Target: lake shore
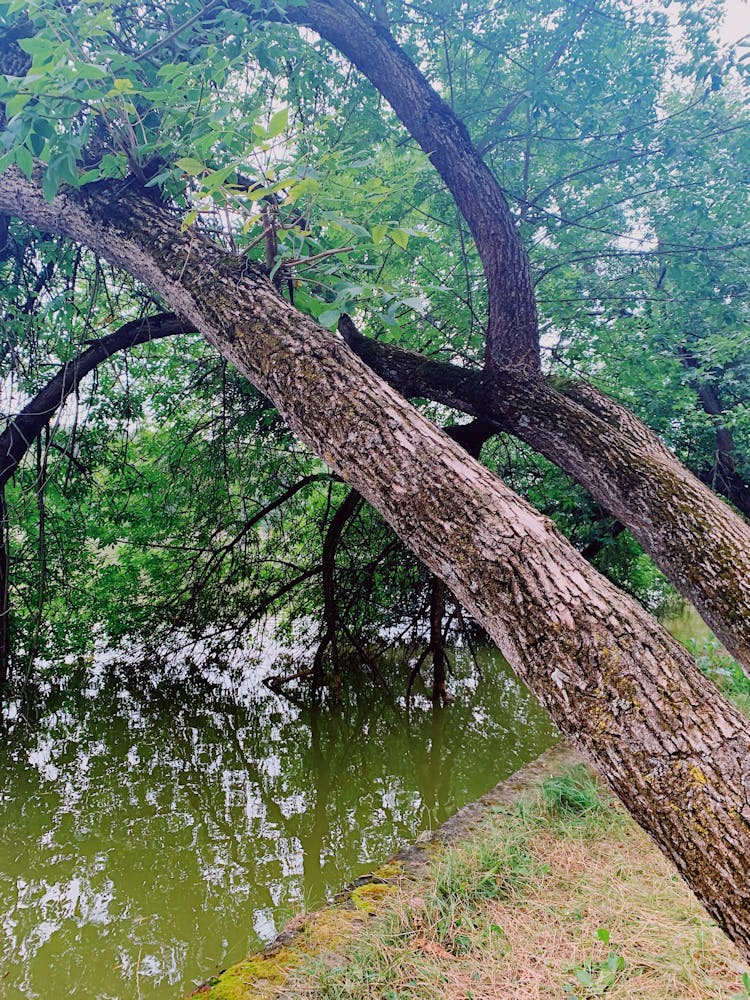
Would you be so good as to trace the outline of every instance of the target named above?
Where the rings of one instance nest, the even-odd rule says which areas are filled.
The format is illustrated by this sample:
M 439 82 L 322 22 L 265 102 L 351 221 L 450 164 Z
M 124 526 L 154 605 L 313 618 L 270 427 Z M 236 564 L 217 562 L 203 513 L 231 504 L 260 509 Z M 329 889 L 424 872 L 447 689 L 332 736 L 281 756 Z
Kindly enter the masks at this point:
M 595 782 L 575 750 L 563 743 L 548 751 L 411 846 L 405 848 L 369 876 L 357 880 L 323 909 L 296 917 L 263 952 L 240 963 L 202 985 L 196 994 L 211 1000 L 301 1000 L 305 998 L 368 998 L 428 1000 L 432 998 L 562 997 L 578 1000 L 594 996 L 705 1000 L 750 996 L 744 967 L 732 945 L 713 924 L 668 863 L 613 799 Z

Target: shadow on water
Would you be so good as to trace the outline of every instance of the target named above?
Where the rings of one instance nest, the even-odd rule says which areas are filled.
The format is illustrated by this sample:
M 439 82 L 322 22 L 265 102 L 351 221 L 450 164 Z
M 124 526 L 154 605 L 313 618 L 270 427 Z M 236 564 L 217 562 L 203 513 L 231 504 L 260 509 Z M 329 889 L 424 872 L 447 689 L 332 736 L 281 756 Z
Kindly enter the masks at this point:
M 204 661 L 140 665 L 103 656 L 87 668 L 71 669 L 67 682 L 26 708 L 32 724 L 13 727 L 0 750 L 0 997 L 173 998 L 271 938 L 294 910 L 315 905 L 425 829 L 436 825 L 551 744 L 557 738 L 550 721 L 496 653 L 484 651 L 481 681 L 460 649 L 456 651 L 455 705 L 435 711 L 424 697 L 407 709 L 365 686 L 350 688 L 344 707 L 314 712 L 297 707 L 262 686 L 266 665 L 242 660 L 232 671 Z

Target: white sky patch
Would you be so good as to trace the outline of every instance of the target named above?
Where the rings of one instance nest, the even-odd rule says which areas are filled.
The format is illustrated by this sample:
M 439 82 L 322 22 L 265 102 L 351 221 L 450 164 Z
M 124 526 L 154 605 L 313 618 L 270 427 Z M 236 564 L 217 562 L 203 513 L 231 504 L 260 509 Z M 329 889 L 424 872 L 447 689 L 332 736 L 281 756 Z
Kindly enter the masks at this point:
M 726 13 L 720 31 L 721 40 L 728 44 L 737 43 L 741 38 L 750 36 L 750 0 L 724 0 L 724 4 Z

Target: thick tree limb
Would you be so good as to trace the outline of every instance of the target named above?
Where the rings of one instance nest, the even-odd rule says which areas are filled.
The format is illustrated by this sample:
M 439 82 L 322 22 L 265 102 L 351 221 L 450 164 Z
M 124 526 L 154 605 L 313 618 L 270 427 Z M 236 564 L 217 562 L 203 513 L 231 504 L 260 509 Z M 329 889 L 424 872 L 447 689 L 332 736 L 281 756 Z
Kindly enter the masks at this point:
M 735 526 L 729 514 L 690 476 L 684 482 L 673 457 L 649 431 L 626 411 L 594 391 L 570 385 L 559 394 L 528 378 L 504 389 L 506 428 L 526 440 L 589 489 L 593 496 L 630 529 L 682 593 L 686 594 L 735 655 L 750 668 L 750 617 L 745 617 L 745 635 L 738 637 L 735 619 L 730 632 L 714 609 L 717 599 L 729 610 L 734 596 L 739 596 L 743 607 L 750 607 L 750 587 L 745 559 L 738 571 L 733 558 Z M 528 376 L 539 372 L 538 331 L 529 263 L 503 193 L 471 141 L 467 131 L 393 39 L 387 27 L 371 19 L 349 0 L 311 0 L 287 10 L 289 20 L 310 26 L 349 58 L 382 94 L 434 164 L 467 221 L 483 263 L 488 283 L 489 311 L 486 352 L 487 369 L 524 372 Z M 714 555 L 696 572 L 695 550 L 682 550 L 683 540 L 653 529 L 665 524 L 663 515 L 680 505 L 683 517 L 701 508 L 701 502 L 709 506 L 713 534 L 722 523 Z M 585 421 L 584 430 L 598 432 L 595 462 L 590 439 L 580 447 L 581 416 L 567 396 L 632 437 L 638 448 L 639 462 L 629 468 L 621 464 L 623 441 L 610 450 L 605 441 L 612 427 L 593 427 Z M 722 487 L 744 512 L 748 499 L 725 462 Z M 747 553 L 750 533 L 740 521 L 740 544 Z M 569 39 L 565 38 L 549 61 L 552 66 L 565 52 Z M 655 497 L 650 495 L 657 472 L 651 465 L 656 461 L 661 488 Z M 588 4 L 576 19 L 573 35 L 591 11 Z M 488 411 L 469 410 L 477 416 L 494 417 Z M 614 473 L 602 481 L 602 468 Z M 675 578 L 672 568 L 683 557 Z
M 387 28 L 373 20 L 349 0 L 310 0 L 303 4 L 286 6 L 284 14 L 290 21 L 310 27 L 341 51 L 377 88 L 430 159 L 453 196 L 470 229 L 482 261 L 488 285 L 489 311 L 487 334 L 487 363 L 495 368 L 525 371 L 527 375 L 540 370 L 536 305 L 529 260 L 502 190 L 474 147 L 466 129 L 391 36 Z
M 292 430 L 385 516 L 396 532 L 446 585 L 495 640 L 516 671 L 544 703 L 563 732 L 573 735 L 633 814 L 673 861 L 712 915 L 750 957 L 750 910 L 746 888 L 750 873 L 750 725 L 699 671 L 690 656 L 642 608 L 593 570 L 553 526 L 385 384 L 342 342 L 280 298 L 266 277 L 243 261 L 229 256 L 197 232 L 181 232 L 179 220 L 133 188 L 103 184 L 81 192 L 62 191 L 48 204 L 39 187 L 12 168 L 0 176 L 0 210 L 13 212 L 46 230 L 64 233 L 130 271 L 190 322 L 276 404 Z M 680 529 L 697 513 L 694 507 L 671 518 Z M 577 417 L 583 422 L 592 415 L 581 405 Z M 595 433 L 592 448 L 596 463 L 600 452 Z M 623 432 L 601 419 L 611 435 Z M 664 466 L 651 462 L 656 479 Z
M 689 599 L 735 657 L 750 670 L 750 525 L 723 503 L 716 494 L 682 466 L 656 435 L 630 412 L 588 384 L 562 379 L 523 379 L 518 376 L 464 369 L 371 340 L 359 333 L 348 318 L 342 317 L 339 328 L 347 343 L 379 375 L 406 397 L 425 397 L 486 420 L 526 442 L 582 484 L 600 505 L 628 528 L 680 593 Z
M 320 691 L 325 681 L 324 665 L 326 654 L 330 648 L 332 665 L 332 679 L 331 684 L 334 700 L 339 701 L 341 692 L 341 683 L 338 647 L 338 635 L 339 619 L 336 589 L 336 556 L 342 536 L 347 524 L 357 513 L 362 504 L 362 499 L 356 490 L 350 490 L 336 511 L 330 523 L 324 539 L 321 564 L 324 605 L 324 622 L 325 630 L 319 641 L 313 664 L 312 674 L 315 687 Z
M 172 313 L 164 313 L 127 323 L 111 334 L 96 341 L 89 348 L 61 367 L 55 375 L 31 400 L 0 435 L 0 490 L 6 484 L 39 434 L 55 413 L 86 375 L 102 362 L 117 352 L 152 341 L 179 334 L 193 332 L 195 328 Z

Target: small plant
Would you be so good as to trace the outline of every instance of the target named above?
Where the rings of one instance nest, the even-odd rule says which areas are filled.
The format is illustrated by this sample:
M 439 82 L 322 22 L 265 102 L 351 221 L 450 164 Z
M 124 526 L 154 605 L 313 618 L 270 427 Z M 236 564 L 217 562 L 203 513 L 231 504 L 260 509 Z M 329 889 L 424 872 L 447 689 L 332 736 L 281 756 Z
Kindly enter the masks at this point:
M 597 784 L 586 767 L 579 765 L 562 775 L 553 777 L 544 782 L 541 787 L 541 798 L 543 807 L 548 814 L 564 819 L 602 812 L 607 808 L 600 796 Z
M 571 970 L 575 976 L 576 984 L 571 984 L 569 989 L 575 992 L 567 993 L 566 1000 L 581 1000 L 585 998 L 601 996 L 610 990 L 622 975 L 626 968 L 626 961 L 617 951 L 610 951 L 606 959 L 598 961 L 589 960 Z M 597 934 L 598 941 L 605 945 L 610 945 L 610 931 L 603 927 L 598 929 Z
M 730 1000 L 748 1000 L 750 997 L 750 973 L 745 972 L 742 976 L 742 991 L 734 994 Z

